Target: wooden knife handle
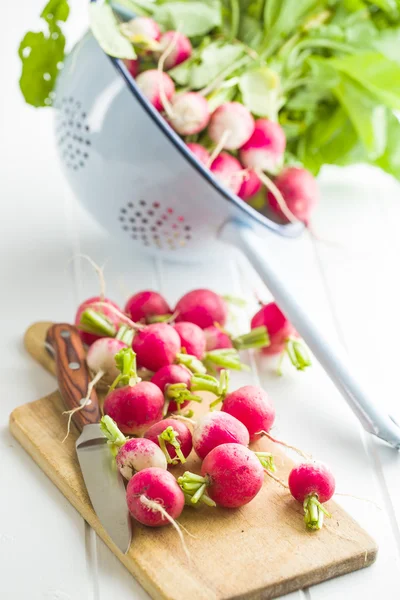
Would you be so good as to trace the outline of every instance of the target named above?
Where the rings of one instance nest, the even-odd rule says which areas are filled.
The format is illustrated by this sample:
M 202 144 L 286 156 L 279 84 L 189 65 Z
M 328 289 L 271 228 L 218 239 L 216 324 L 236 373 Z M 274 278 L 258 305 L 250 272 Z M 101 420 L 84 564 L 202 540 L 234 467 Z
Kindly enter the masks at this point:
M 91 377 L 85 359 L 85 351 L 77 328 L 63 323 L 51 325 L 46 337 L 46 343 L 50 345 L 54 354 L 59 389 L 67 409 L 71 410 L 82 406 L 83 400 L 86 396 Z M 73 420 L 78 429 L 82 430 L 85 425 L 100 422 L 101 414 L 96 392 L 93 388 L 90 397 L 90 402 L 80 410 L 73 413 Z

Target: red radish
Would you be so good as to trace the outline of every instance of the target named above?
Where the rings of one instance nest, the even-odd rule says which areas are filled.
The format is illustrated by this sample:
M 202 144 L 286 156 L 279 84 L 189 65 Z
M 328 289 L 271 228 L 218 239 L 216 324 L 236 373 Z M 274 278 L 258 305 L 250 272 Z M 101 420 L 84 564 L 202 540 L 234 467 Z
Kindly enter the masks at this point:
M 167 400 L 169 400 L 168 408 L 168 412 L 173 412 L 177 410 L 180 410 L 189 404 L 190 400 L 182 400 L 189 395 L 188 390 L 190 390 L 192 373 L 187 368 L 182 365 L 166 365 L 156 372 L 150 381 L 158 386 L 164 394 Z
M 134 45 L 151 45 L 151 42 L 159 41 L 161 33 L 159 26 L 153 19 L 146 17 L 137 17 L 127 22 L 122 24 L 122 29 L 124 33 Z
M 177 31 L 167 31 L 161 35 L 159 42 L 160 50 L 155 55 L 157 58 L 170 47 L 171 47 L 170 51 L 165 59 L 164 64 L 165 70 L 168 70 L 180 64 L 189 58 L 192 53 L 192 46 L 190 40 L 183 34 Z
M 156 292 L 146 290 L 135 294 L 128 299 L 125 306 L 125 311 L 134 322 L 144 322 L 151 323 L 153 317 L 163 317 L 171 314 L 171 310 L 163 296 Z
M 201 499 L 205 492 L 216 504 L 228 508 L 238 508 L 250 502 L 258 493 L 262 487 L 264 476 L 264 470 L 258 458 L 253 452 L 243 445 L 234 443 L 230 443 L 216 446 L 205 458 L 201 467 L 201 476 L 187 472 L 177 480 L 186 494 L 191 497 L 191 501 L 194 505 Z
M 109 309 L 107 305 L 115 309 L 120 310 L 117 304 L 108 299 L 99 296 L 95 296 L 88 299 L 80 304 L 77 310 L 75 318 L 75 324 L 79 330 L 81 339 L 85 344 L 90 345 L 96 340 L 102 337 L 114 337 L 120 323 L 120 318 L 111 308 Z M 99 302 L 104 303 L 101 307 L 97 307 L 92 311 L 91 306 Z M 92 332 L 93 329 L 103 333 L 101 334 Z M 82 317 L 85 312 L 84 322 L 82 322 Z
M 244 178 L 243 169 L 239 161 L 231 155 L 225 152 L 221 152 L 213 161 L 210 167 L 210 169 L 214 176 L 233 193 L 238 194 Z
M 274 183 L 282 195 L 287 207 L 294 217 L 308 225 L 309 223 L 311 214 L 319 199 L 319 192 L 316 180 L 310 172 L 304 169 L 296 167 L 288 167 L 279 174 L 274 181 Z M 267 197 L 270 208 L 282 218 L 287 221 L 287 220 L 277 200 L 272 192 L 268 190 Z
M 201 163 L 207 166 L 209 163 L 210 157 L 210 153 L 201 145 L 197 143 L 191 143 L 191 142 L 186 145 Z
M 210 290 L 206 289 L 196 289 L 184 295 L 177 303 L 175 310 L 178 313 L 176 321 L 188 321 L 194 323 L 203 329 L 212 325 L 216 322 L 223 326 L 226 321 L 228 313 L 228 308 L 226 302 L 222 297 Z
M 160 111 L 164 109 L 162 98 L 161 99 L 162 89 L 165 94 L 165 98 L 169 101 L 171 100 L 175 92 L 175 87 L 173 82 L 169 75 L 155 69 L 150 69 L 139 74 L 136 79 L 137 84 L 142 93 L 156 109 Z
M 134 351 L 137 355 L 137 359 L 140 366 L 155 372 L 162 368 L 163 366 L 174 363 L 177 355 L 180 351 L 181 347 L 180 337 L 171 325 L 164 323 L 154 323 L 137 332 L 133 340 L 132 346 Z
M 307 462 L 296 466 L 291 470 L 288 480 L 289 488 L 292 495 L 297 501 L 303 504 L 305 516 L 304 518 L 307 528 L 314 530 L 321 529 L 324 515 L 331 516 L 322 505 L 332 497 L 335 491 L 335 480 L 333 475 L 327 466 L 320 462 Z
M 277 354 L 282 354 L 282 358 L 288 353 L 290 360 L 297 370 L 303 370 L 312 364 L 306 348 L 302 342 L 298 339 L 298 335 L 294 328 L 281 311 L 275 302 L 272 302 L 263 306 L 254 316 L 251 322 L 251 326 L 253 330 L 264 325 L 269 335 L 270 345 L 262 349 L 262 352 L 268 355 Z M 280 374 L 280 365 L 278 371 Z
M 142 470 L 137 473 L 130 480 L 127 486 L 126 494 L 128 507 L 129 511 L 134 518 L 145 526 L 156 527 L 167 525 L 180 516 L 184 507 L 185 501 L 184 495 L 173 475 L 166 470 L 154 467 Z
M 170 114 L 168 114 L 168 120 L 173 129 L 181 135 L 193 135 L 201 132 L 208 124 L 210 117 L 209 107 L 206 99 L 200 94 L 196 92 L 187 92 L 178 94 L 171 99 Z
M 115 355 L 122 349 L 127 347 L 127 344 L 121 340 L 113 338 L 100 338 L 93 343 L 88 350 L 86 358 L 87 365 L 92 373 L 96 373 L 103 372 L 103 377 L 105 382 L 111 384 L 118 376 L 120 372 L 115 361 Z
M 226 102 L 218 107 L 211 116 L 208 132 L 210 139 L 217 144 L 223 140 L 222 147 L 229 150 L 234 150 L 239 148 L 248 141 L 254 131 L 255 123 L 250 111 L 242 104 L 238 102 Z
M 184 348 L 187 354 L 192 355 L 201 360 L 204 356 L 206 348 L 206 339 L 203 330 L 197 325 L 190 322 L 181 321 L 173 325 L 174 328 L 177 332 L 180 338 L 182 348 Z
M 172 419 L 165 419 L 153 425 L 145 432 L 144 437 L 158 445 L 164 454 L 169 465 L 170 464 L 185 463 L 187 458 L 191 452 L 192 448 L 192 435 L 187 425 L 183 422 Z
M 148 427 L 162 419 L 162 415 L 164 404 L 164 397 L 159 388 L 150 382 L 143 381 L 138 383 L 133 386 L 127 386 L 112 390 L 107 396 L 104 403 L 104 412 L 113 419 L 124 434 L 139 435 L 143 433 Z
M 244 425 L 234 417 L 227 413 L 218 411 L 208 413 L 199 419 L 193 429 L 193 448 L 198 456 L 203 459 L 216 447 L 222 444 L 231 443 L 237 443 L 248 447 L 249 441 L 249 435 L 248 431 Z
M 151 467 L 155 467 L 166 470 L 167 468 L 167 461 L 165 456 L 159 446 L 149 439 L 143 438 L 133 438 L 126 441 L 126 443 L 120 448 L 116 457 L 116 462 L 119 470 L 125 479 L 129 480 L 138 472 Z
M 206 328 L 204 332 L 206 339 L 206 347 L 207 351 L 226 348 L 235 348 L 238 350 L 242 350 L 252 348 L 262 348 L 268 346 L 269 340 L 266 328 L 262 326 L 255 328 L 250 332 L 233 338 L 225 331 L 221 328 L 214 325 Z
M 240 160 L 245 167 L 273 172 L 283 163 L 283 158 L 286 146 L 286 136 L 281 126 L 277 123 L 264 118 L 255 121 L 255 125 L 254 130 L 250 138 L 240 149 Z
M 140 63 L 139 59 L 125 59 L 124 62 L 129 72 L 133 78 L 136 78 L 140 71 Z
M 235 417 L 245 425 L 249 432 L 251 442 L 260 438 L 260 432 L 264 430 L 267 432 L 271 429 L 275 419 L 275 409 L 267 393 L 258 386 L 249 385 L 244 386 L 229 394 L 225 397 L 221 410 Z
M 244 175 L 242 183 L 240 188 L 238 192 L 238 196 L 242 199 L 246 201 L 256 195 L 260 191 L 262 184 L 258 176 L 253 170 L 249 170 L 246 175 Z

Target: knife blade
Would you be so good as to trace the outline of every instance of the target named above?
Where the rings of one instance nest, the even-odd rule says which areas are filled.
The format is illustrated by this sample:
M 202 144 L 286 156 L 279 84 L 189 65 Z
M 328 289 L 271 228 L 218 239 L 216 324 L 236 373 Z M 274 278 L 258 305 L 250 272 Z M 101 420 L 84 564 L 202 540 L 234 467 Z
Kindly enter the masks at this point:
M 130 546 L 132 534 L 130 517 L 126 501 L 125 486 L 108 447 L 106 438 L 100 429 L 101 413 L 96 392 L 92 390 L 89 401 L 84 401 L 90 381 L 90 376 L 85 359 L 85 351 L 77 329 L 70 324 L 54 324 L 48 331 L 45 344 L 47 349 L 54 357 L 56 364 L 56 371 L 60 393 L 68 410 L 79 409 L 72 414 L 72 419 L 81 433 L 76 442 L 77 457 L 92 506 L 102 525 L 112 540 L 123 553 L 127 552 Z

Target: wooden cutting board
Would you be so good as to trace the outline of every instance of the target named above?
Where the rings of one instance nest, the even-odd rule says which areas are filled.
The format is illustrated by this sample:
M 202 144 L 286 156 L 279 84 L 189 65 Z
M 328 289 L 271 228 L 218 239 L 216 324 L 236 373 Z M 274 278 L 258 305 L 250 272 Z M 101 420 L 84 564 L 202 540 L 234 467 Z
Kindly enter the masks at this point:
M 73 428 L 67 441 L 62 444 L 66 429 L 66 417 L 61 414 L 64 409 L 59 393 L 55 392 L 48 396 L 14 410 L 10 418 L 10 427 L 14 436 L 151 596 L 156 599 L 183 600 L 187 598 L 210 600 L 274 598 L 287 593 L 370 565 L 376 559 L 377 549 L 375 541 L 341 508 L 333 502 L 326 504 L 333 517 L 326 520 L 323 529 L 317 532 L 307 532 L 303 522 L 302 507 L 292 499 L 285 489 L 267 477 L 263 489 L 251 503 L 237 510 L 213 509 L 204 506 L 198 509 L 186 508 L 179 521 L 195 538 L 185 534 L 187 544 L 192 557 L 192 565 L 188 564 L 175 531 L 170 527 L 151 529 L 134 523 L 132 547 L 125 556 L 115 546 L 101 526 L 91 506 L 78 465 L 75 450 L 77 431 Z M 25 337 L 25 345 L 29 353 L 47 369 L 54 374 L 54 362 L 44 349 L 44 340 L 49 323 L 36 323 L 28 330 Z M 257 445 L 274 453 L 279 476 L 285 480 L 293 462 L 277 447 L 262 439 Z M 184 469 L 175 468 L 174 475 L 184 470 L 199 471 L 199 459 L 190 457 Z

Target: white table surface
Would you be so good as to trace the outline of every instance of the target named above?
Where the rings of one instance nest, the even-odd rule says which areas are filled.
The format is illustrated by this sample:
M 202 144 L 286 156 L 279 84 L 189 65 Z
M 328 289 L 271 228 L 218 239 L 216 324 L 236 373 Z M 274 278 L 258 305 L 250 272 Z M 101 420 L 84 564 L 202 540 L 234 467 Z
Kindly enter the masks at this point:
M 220 263 L 190 266 L 168 263 L 143 256 L 121 256 L 117 240 L 111 239 L 84 211 L 68 191 L 58 166 L 53 139 L 51 111 L 28 108 L 19 95 L 17 45 L 24 31 L 34 26 L 42 5 L 40 0 L 21 0 L 7 5 L 1 38 L 1 159 L 0 276 L 1 285 L 0 524 L 1 599 L 8 600 L 90 600 L 149 598 L 141 588 L 8 432 L 8 416 L 14 407 L 36 399 L 55 389 L 55 380 L 31 360 L 22 347 L 22 335 L 27 326 L 37 320 L 72 320 L 78 302 L 98 291 L 96 279 L 88 265 L 68 260 L 78 253 L 86 253 L 100 263 L 106 262 L 108 295 L 122 303 L 130 292 L 146 288 L 160 289 L 172 303 L 189 288 L 208 286 L 222 293 L 240 294 L 254 302 L 254 288 L 265 300 L 270 297 L 235 251 L 227 251 Z M 364 166 L 345 170 L 329 169 L 321 175 L 322 200 L 312 224 L 320 237 L 338 242 L 330 246 L 307 237 L 289 244 L 276 239 L 276 249 L 300 299 L 307 304 L 310 312 L 361 368 L 382 407 L 400 414 L 398 375 L 400 351 L 399 294 L 399 256 L 400 188 L 392 179 Z M 371 499 L 381 507 L 345 496 L 337 499 L 379 542 L 379 558 L 372 567 L 287 596 L 290 600 L 371 599 L 384 595 L 386 600 L 399 599 L 400 535 L 400 454 L 363 432 L 346 405 L 317 363 L 305 374 L 286 369 L 284 378 L 275 377 L 272 362 L 251 359 L 254 369 L 245 379 L 261 382 L 274 399 L 278 415 L 275 433 L 330 464 L 336 474 L 338 491 Z M 73 17 L 68 27 L 70 38 L 75 40 L 86 24 L 85 2 L 72 0 Z

